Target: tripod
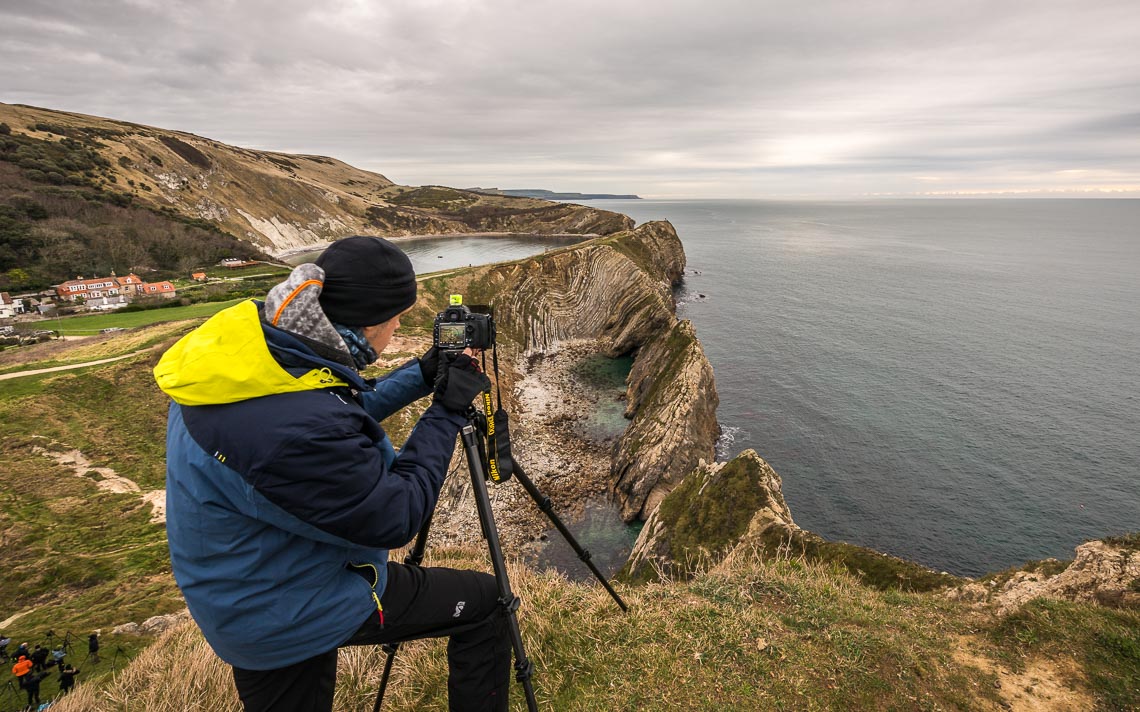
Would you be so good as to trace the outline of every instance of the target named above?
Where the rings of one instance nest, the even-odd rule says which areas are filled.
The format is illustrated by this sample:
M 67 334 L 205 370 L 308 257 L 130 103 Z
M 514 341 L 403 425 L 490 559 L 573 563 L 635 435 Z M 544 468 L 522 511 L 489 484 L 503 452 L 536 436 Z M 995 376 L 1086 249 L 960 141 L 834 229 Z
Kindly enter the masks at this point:
M 17 706 L 13 709 L 20 710 L 26 708 L 21 702 L 21 691 L 17 690 L 15 684 L 10 680 L 8 680 L 5 685 L 6 692 L 15 697 Z M 7 709 L 7 704 L 4 705 Z
M 461 436 L 470 474 L 483 536 L 487 542 L 500 595 L 499 602 L 508 616 L 509 630 L 515 658 L 516 681 L 523 685 L 529 712 L 537 712 L 537 704 L 532 684 L 533 664 L 526 656 L 517 617 L 520 600 L 511 589 L 487 487 L 487 480 L 491 477 L 484 470 L 477 434 L 486 431 L 486 418 L 472 406 L 467 411 L 468 423 L 461 429 Z M 551 521 L 623 611 L 627 611 L 627 606 L 590 559 L 590 554 L 580 546 L 568 529 L 554 512 L 551 500 L 538 489 L 513 458 L 506 458 L 512 461 L 510 469 L 539 508 Z M 431 522 L 430 516 L 417 535 L 412 551 L 405 558 L 405 564 L 419 565 L 423 559 Z M 382 646 L 388 655 L 379 687 L 374 712 L 380 709 L 399 643 L 393 643 Z

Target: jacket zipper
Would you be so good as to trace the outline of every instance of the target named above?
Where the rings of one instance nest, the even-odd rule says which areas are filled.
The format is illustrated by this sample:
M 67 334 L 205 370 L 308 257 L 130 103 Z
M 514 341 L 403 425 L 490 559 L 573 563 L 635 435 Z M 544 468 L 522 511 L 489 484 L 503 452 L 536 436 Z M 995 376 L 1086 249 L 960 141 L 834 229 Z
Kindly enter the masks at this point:
M 357 564 L 349 561 L 349 566 L 358 571 L 365 569 L 370 569 L 372 573 L 372 577 L 370 594 L 376 606 L 379 618 L 379 622 L 382 628 L 385 624 L 383 609 L 379 598 L 376 592 L 375 588 L 379 581 L 378 569 L 372 564 Z

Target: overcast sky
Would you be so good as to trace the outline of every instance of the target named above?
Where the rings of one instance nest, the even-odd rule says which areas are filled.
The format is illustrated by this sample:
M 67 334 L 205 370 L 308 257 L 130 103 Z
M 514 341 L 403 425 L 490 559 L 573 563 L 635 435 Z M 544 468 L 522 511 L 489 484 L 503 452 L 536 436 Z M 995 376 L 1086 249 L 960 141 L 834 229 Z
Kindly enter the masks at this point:
M 247 148 L 331 155 L 402 183 L 634 193 L 649 197 L 837 197 L 889 194 L 1069 191 L 1125 191 L 1140 197 L 1140 2 L 1136 0 L 970 0 L 638 1 L 540 0 L 3 0 L 0 4 L 0 101 L 81 112 L 190 132 Z

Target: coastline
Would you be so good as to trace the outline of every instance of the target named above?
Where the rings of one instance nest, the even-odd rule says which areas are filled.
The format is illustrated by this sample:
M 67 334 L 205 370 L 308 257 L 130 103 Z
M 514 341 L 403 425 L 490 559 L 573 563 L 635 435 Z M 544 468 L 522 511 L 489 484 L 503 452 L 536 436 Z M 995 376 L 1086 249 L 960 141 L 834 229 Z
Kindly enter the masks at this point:
M 377 236 L 396 244 L 434 239 L 444 239 L 465 237 L 472 238 L 531 238 L 560 239 L 568 241 L 584 241 L 601 236 L 593 233 L 530 233 L 508 232 L 472 232 L 470 233 L 446 233 L 391 236 Z M 274 258 L 289 264 L 293 264 L 290 260 L 305 254 L 322 252 L 330 246 L 336 240 L 329 240 L 314 243 L 302 248 L 293 248 L 279 252 L 271 253 Z

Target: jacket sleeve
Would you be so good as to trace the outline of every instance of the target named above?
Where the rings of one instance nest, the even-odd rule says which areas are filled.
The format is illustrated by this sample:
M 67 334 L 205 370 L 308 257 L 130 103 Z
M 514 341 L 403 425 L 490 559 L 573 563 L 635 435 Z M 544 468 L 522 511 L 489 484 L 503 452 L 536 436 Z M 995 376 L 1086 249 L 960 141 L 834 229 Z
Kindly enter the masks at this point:
M 382 452 L 351 418 L 336 418 L 289 440 L 254 476 L 255 489 L 272 503 L 302 521 L 332 535 L 358 545 L 380 548 L 396 548 L 409 542 L 432 513 L 464 418 L 433 405 L 425 412 L 395 460 L 387 468 Z
M 432 393 L 434 384 L 425 383 L 418 361 L 413 359 L 374 383 L 374 391 L 362 393 L 361 398 L 365 409 L 378 423 L 411 403 Z

